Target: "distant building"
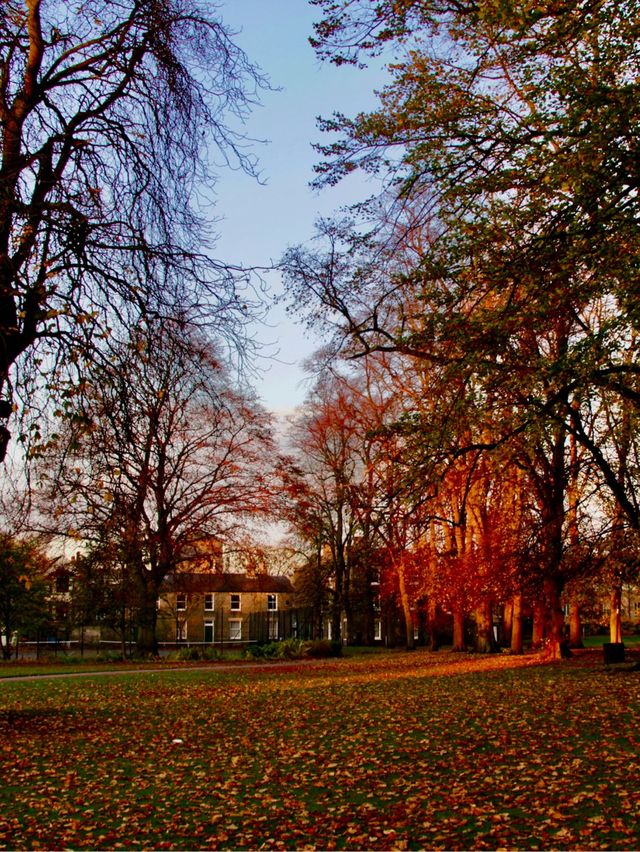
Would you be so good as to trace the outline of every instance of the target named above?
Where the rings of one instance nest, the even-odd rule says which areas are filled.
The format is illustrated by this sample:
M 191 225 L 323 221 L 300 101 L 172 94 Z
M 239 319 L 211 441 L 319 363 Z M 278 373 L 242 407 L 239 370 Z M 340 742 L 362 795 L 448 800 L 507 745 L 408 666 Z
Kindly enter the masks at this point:
M 195 644 L 244 644 L 248 642 L 276 640 L 295 635 L 299 630 L 294 603 L 294 588 L 289 578 L 264 574 L 250 575 L 237 573 L 180 573 L 167 581 L 159 603 L 157 632 L 159 641 Z

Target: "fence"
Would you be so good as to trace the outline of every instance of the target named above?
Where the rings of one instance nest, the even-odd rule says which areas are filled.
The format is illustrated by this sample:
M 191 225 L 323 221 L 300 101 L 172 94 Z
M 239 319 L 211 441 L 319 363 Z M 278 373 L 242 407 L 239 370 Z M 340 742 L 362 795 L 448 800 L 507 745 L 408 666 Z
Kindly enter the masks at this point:
M 290 610 L 259 612 L 251 613 L 249 617 L 249 639 L 255 642 L 262 643 L 293 638 L 304 640 L 309 640 L 315 638 L 315 625 L 314 612 L 312 608 L 302 608 Z

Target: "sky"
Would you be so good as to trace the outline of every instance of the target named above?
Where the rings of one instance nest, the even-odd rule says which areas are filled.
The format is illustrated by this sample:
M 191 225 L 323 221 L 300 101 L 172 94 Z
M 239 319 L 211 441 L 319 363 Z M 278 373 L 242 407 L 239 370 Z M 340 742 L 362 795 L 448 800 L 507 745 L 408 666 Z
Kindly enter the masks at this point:
M 319 18 L 319 11 L 304 0 L 224 0 L 218 10 L 223 21 L 237 34 L 234 40 L 263 71 L 277 91 L 263 91 L 260 106 L 254 109 L 244 129 L 247 136 L 268 142 L 252 146 L 259 160 L 261 183 L 240 171 L 221 170 L 216 188 L 218 217 L 216 255 L 226 262 L 251 266 L 266 266 L 280 259 L 287 247 L 310 240 L 316 219 L 336 213 L 341 206 L 366 198 L 373 188 L 356 175 L 337 187 L 320 191 L 310 189 L 314 164 L 320 160 L 311 143 L 324 141 L 315 119 L 339 111 L 351 115 L 375 106 L 374 90 L 382 85 L 383 75 L 379 69 L 360 70 L 320 63 L 308 42 L 313 22 Z M 321 345 L 321 339 L 286 316 L 283 307 L 270 310 L 268 325 L 257 329 L 257 336 L 273 357 L 260 360 L 258 366 L 265 373 L 253 383 L 266 406 L 278 414 L 286 413 L 303 401 L 306 389 L 301 361 Z M 267 280 L 274 293 L 280 289 L 280 276 L 271 273 Z

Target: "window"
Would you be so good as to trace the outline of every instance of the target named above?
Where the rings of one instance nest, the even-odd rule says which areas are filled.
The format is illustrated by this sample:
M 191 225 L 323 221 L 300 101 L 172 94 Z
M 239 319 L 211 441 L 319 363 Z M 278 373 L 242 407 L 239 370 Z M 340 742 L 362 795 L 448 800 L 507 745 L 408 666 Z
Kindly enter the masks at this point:
M 186 610 L 187 606 L 187 597 L 186 593 L 177 593 L 176 598 L 176 611 L 182 611 Z
M 211 619 L 209 620 L 205 620 L 204 625 L 204 643 L 212 644 L 215 640 L 215 621 Z
M 178 620 L 176 627 L 176 641 L 186 641 L 187 637 L 187 624 L 186 620 Z
M 204 600 L 204 611 L 213 611 L 215 607 L 214 606 L 214 593 L 205 593 Z
M 58 593 L 65 593 L 69 592 L 70 587 L 69 578 L 69 574 L 58 574 L 55 579 L 55 591 Z
M 276 641 L 280 639 L 279 632 L 279 620 L 278 615 L 274 613 L 268 616 L 268 637 L 270 641 Z
M 278 608 L 277 603 L 277 594 L 267 594 L 267 609 L 270 611 L 277 611 Z
M 229 619 L 229 641 L 240 641 L 242 638 L 242 619 Z
M 234 593 L 230 595 L 230 611 L 241 611 L 241 595 L 238 593 Z
M 56 621 L 65 621 L 69 613 L 69 609 L 67 603 L 56 603 L 53 608 L 53 616 Z
M 380 619 L 374 619 L 374 640 L 378 641 L 382 641 L 382 625 Z

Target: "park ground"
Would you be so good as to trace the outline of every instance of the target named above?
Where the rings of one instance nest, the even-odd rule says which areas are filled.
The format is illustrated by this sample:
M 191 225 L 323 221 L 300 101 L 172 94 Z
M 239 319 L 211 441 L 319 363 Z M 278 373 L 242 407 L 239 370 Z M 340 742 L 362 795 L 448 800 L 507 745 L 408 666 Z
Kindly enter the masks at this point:
M 593 648 L 562 662 L 546 662 L 538 655 L 517 657 L 425 652 L 371 654 L 327 661 L 254 666 L 159 668 L 151 671 L 22 680 L 3 679 L 0 685 L 0 848 L 13 849 L 633 849 L 640 848 L 640 677 L 633 648 L 625 664 L 605 666 L 601 650 Z

